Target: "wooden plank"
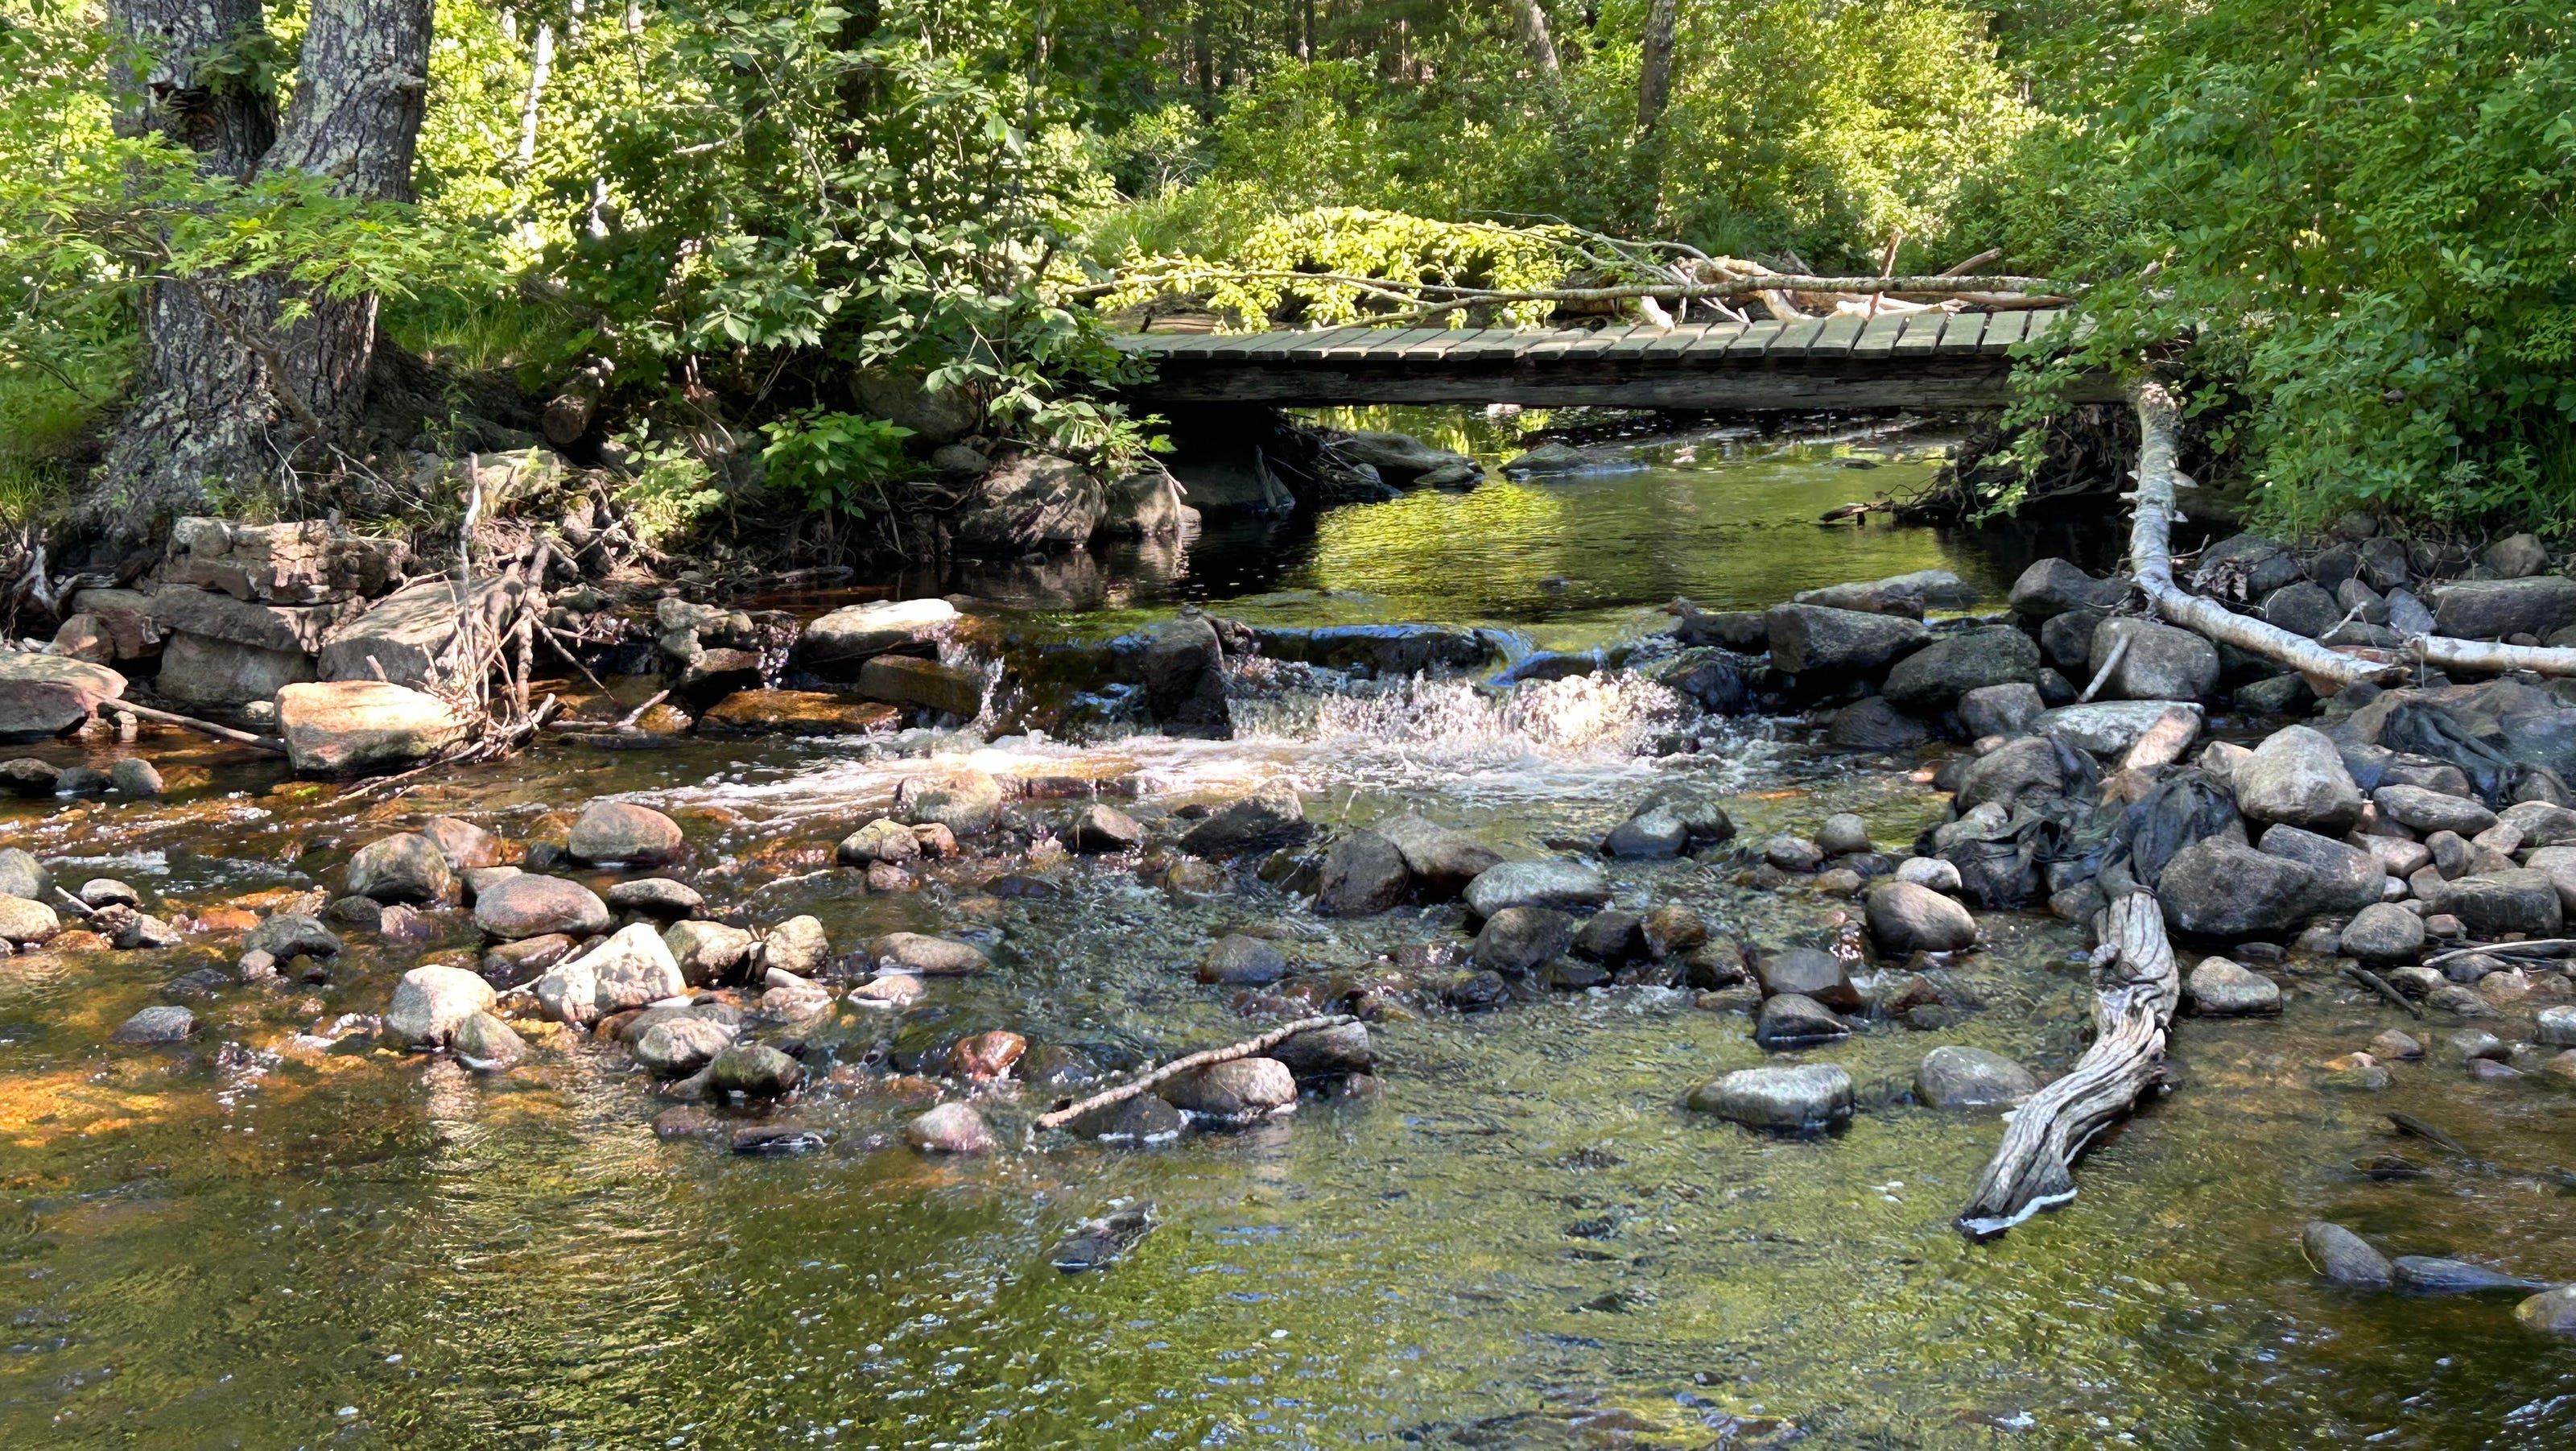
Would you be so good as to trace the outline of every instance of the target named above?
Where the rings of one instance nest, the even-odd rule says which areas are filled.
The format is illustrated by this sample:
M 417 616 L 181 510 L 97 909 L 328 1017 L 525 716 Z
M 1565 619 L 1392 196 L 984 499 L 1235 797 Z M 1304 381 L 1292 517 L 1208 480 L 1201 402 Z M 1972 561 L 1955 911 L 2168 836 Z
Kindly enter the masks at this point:
M 1404 348 L 1404 358 L 1408 361 L 1437 361 L 1445 358 L 1475 333 L 1476 329 L 1442 328 L 1431 330 L 1434 335 Z
M 1443 360 L 1452 364 L 1478 364 L 1507 363 L 1519 358 L 1530 335 L 1512 328 L 1488 328 L 1471 331 L 1466 339 L 1450 349 Z
M 1813 344 L 1818 340 L 1826 320 L 1822 318 L 1813 318 L 1784 324 L 1781 333 L 1761 355 L 1766 362 L 1776 359 L 1805 358 Z
M 1739 362 L 1758 357 L 1778 338 L 1786 325 L 1777 321 L 1758 321 L 1750 324 L 1728 344 L 1725 357 L 1731 362 Z
M 1320 356 L 1327 361 L 1354 361 L 1372 358 L 1393 333 L 1383 328 L 1354 328 L 1347 331 L 1346 336 L 1319 349 Z
M 1817 337 L 1807 348 L 1807 357 L 1816 360 L 1829 360 L 1847 357 L 1861 334 L 1865 320 L 1852 314 L 1837 314 L 1826 319 Z
M 1566 357 L 1593 357 L 1610 351 L 1627 337 L 1644 328 L 1643 324 L 1613 324 L 1591 332 L 1566 350 Z
M 1239 354 L 1248 363 L 1284 363 L 1292 357 L 1295 348 L 1306 335 L 1293 332 L 1273 331 L 1257 335 Z
M 1939 352 L 1945 356 L 1974 355 L 1989 317 L 1984 313 L 1963 313 L 1950 314 L 1939 341 Z
M 1705 339 L 1714 327 L 1724 326 L 1731 330 L 1733 325 L 1721 324 L 1682 324 L 1668 331 L 1648 345 L 1645 351 L 1656 358 L 1671 359 L 1685 353 Z
M 1643 354 L 1656 344 L 1671 336 L 1678 328 L 1666 328 L 1647 323 L 1638 325 L 1617 341 L 1611 344 L 1606 351 L 1623 355 Z
M 1945 315 L 1935 312 L 1919 312 L 1904 316 L 1904 327 L 1895 342 L 1893 355 L 1900 358 L 1928 358 L 1936 347 L 1946 320 Z
M 1856 360 L 1883 360 L 1891 356 L 1894 344 L 1901 333 L 1904 322 L 1904 318 L 1881 316 L 1865 320 L 1859 337 L 1853 345 L 1851 356 Z
M 1560 359 L 1572 348 L 1589 339 L 1591 335 L 1580 331 L 1564 329 L 1552 329 L 1540 334 L 1521 351 L 1523 360 L 1542 362 Z
M 1979 344 L 1980 356 L 2007 355 L 2024 335 L 2030 316 L 2027 312 L 2014 311 L 1993 314 Z
M 1686 359 L 1692 363 L 1724 355 L 1735 341 L 1743 335 L 1750 324 L 1720 322 L 1707 325 L 1701 336 L 1689 345 Z
M 1285 351 L 1289 360 L 1303 362 L 1320 361 L 1330 347 L 1366 333 L 1367 329 L 1343 327 L 1308 332 L 1295 335 L 1295 340 L 1286 345 Z
M 2065 316 L 2063 309 L 2048 309 L 2029 313 L 2030 321 L 2024 337 L 2025 346 L 2038 347 L 2044 338 L 2050 338 L 2049 347 L 2053 348 L 2064 341 L 2066 334 L 2058 326 Z
M 1428 342 L 1447 329 L 1416 327 L 1389 333 L 1371 348 L 1373 360 L 1398 361 L 1405 359 L 1414 346 Z

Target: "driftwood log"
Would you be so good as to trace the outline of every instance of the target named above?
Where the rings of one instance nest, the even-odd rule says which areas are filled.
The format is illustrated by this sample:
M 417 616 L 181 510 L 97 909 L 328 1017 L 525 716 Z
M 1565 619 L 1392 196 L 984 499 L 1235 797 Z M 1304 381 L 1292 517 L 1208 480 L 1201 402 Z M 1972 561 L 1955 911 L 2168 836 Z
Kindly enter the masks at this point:
M 2133 399 L 2142 426 L 2130 552 L 2135 584 L 2158 616 L 2204 636 L 2280 663 L 2328 686 L 2320 695 L 2359 681 L 2392 681 L 2403 676 L 2402 668 L 2346 655 L 2258 619 L 2234 613 L 2218 601 L 2186 593 L 2174 582 L 2169 535 L 2175 511 L 2176 445 L 2181 413 L 2167 388 L 2150 379 L 2136 386 Z
M 1236 1059 L 1258 1056 L 1300 1034 L 1341 1026 L 1359 1020 L 1348 1013 L 1300 1019 L 1255 1037 L 1223 1047 L 1192 1054 L 1150 1070 L 1127 1083 L 1077 1101 L 1062 1104 L 1034 1121 L 1039 1130 L 1056 1129 L 1091 1111 L 1124 1102 L 1182 1074 Z
M 2160 904 L 2152 893 L 2140 891 L 2117 898 L 2096 917 L 2095 1040 L 2068 1074 L 2040 1089 L 2008 1118 L 2003 1139 L 1956 1222 L 1965 1234 L 1980 1240 L 1996 1237 L 2038 1212 L 2063 1205 L 2076 1195 L 2070 1163 L 2092 1139 L 2127 1114 L 2157 1079 L 2180 989 L 2179 975 L 2165 931 Z
M 287 746 L 281 738 L 248 732 L 172 712 L 145 706 L 123 699 L 106 702 L 101 708 L 106 713 L 124 712 L 140 719 L 185 729 L 218 740 L 279 754 L 287 754 Z

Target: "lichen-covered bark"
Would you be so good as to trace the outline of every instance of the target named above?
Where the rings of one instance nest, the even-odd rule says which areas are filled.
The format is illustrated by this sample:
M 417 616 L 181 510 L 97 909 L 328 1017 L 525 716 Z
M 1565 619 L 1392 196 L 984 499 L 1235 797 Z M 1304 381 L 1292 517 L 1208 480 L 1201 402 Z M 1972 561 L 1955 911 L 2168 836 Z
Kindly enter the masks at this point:
M 375 299 L 315 300 L 308 316 L 283 330 L 276 323 L 288 289 L 281 278 L 226 282 L 166 281 L 152 286 L 142 307 L 143 348 L 134 402 L 118 424 L 88 521 L 118 539 L 145 537 L 178 514 L 211 511 L 225 494 L 282 483 L 291 496 L 304 473 L 324 468 L 361 408 L 376 336 Z M 126 125 L 158 129 L 198 151 L 208 174 L 245 178 L 291 168 L 333 177 L 338 195 L 406 201 L 425 97 L 432 0 L 316 0 L 299 59 L 295 100 L 279 128 L 272 98 L 196 82 L 195 68 L 212 47 L 261 30 L 259 0 L 110 0 L 113 32 L 148 58 L 142 86 L 129 100 Z

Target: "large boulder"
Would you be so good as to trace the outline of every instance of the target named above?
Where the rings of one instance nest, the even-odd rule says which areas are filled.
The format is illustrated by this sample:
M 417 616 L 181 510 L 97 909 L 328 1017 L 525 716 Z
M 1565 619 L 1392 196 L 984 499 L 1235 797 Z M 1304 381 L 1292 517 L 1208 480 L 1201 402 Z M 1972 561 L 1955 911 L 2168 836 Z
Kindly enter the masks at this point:
M 458 891 L 457 880 L 444 854 L 426 835 L 405 833 L 380 839 L 354 852 L 343 875 L 346 892 L 385 903 L 442 903 L 454 900 Z
M 2415 961 L 2422 955 L 2428 936 L 2420 915 L 2394 903 L 2380 902 L 2362 908 L 2344 929 L 2338 942 L 2341 952 L 2371 966 L 2384 966 Z
M 891 367 L 871 367 L 854 372 L 849 383 L 854 399 L 869 416 L 885 419 L 905 429 L 922 445 L 942 445 L 973 432 L 983 419 L 982 405 L 970 390 L 954 387 L 932 387 L 923 370 Z
M 2437 633 L 2456 638 L 2490 640 L 2520 633 L 2543 637 L 2576 622 L 2576 581 L 2555 574 L 2527 578 L 2456 582 L 2434 592 L 2432 602 Z
M 2218 687 L 2222 668 L 2215 646 L 2196 633 L 2146 620 L 2122 617 L 2106 619 L 2094 629 L 2089 666 L 2098 674 L 2124 639 L 2128 643 L 2104 688 L 2112 698 L 2132 700 L 2195 701 L 2208 698 Z
M 105 666 L 55 655 L 0 651 L 0 741 L 27 741 L 67 735 L 92 718 L 100 703 L 122 697 L 127 685 L 124 675 Z
M 2317 876 L 2311 868 L 2287 858 L 2269 855 L 2225 837 L 2213 836 L 2188 845 L 2168 862 L 2155 884 L 2168 922 L 2177 930 L 2194 936 L 2232 939 L 2276 935 L 2297 929 L 2308 916 Z
M 2346 611 L 2333 594 L 2313 582 L 2301 580 L 2274 591 L 2262 600 L 2261 613 L 2265 621 L 2292 634 L 2311 639 L 2325 634 L 2344 619 Z
M 2275 733 L 2234 766 L 2231 778 L 2240 812 L 2254 821 L 2282 823 L 2314 832 L 2340 835 L 2360 819 L 2364 800 L 2332 740 L 2306 726 L 2291 726 Z
M 384 1036 L 393 1047 L 411 1049 L 433 1049 L 446 1047 L 469 1018 L 494 1006 L 497 996 L 489 983 L 473 972 L 449 966 L 428 965 L 410 969 L 399 979 L 383 1021 Z
M 488 885 L 477 892 L 473 914 L 475 925 L 491 937 L 507 941 L 557 934 L 578 938 L 607 931 L 612 919 L 607 905 L 587 887 L 565 879 L 525 872 Z
M 1922 619 L 1928 608 L 1963 609 L 1975 603 L 1978 592 L 1950 571 L 1935 569 L 1908 573 L 1872 581 L 1841 584 L 1795 593 L 1791 603 Z
M 2016 614 L 2037 622 L 2078 609 L 2109 609 L 2127 596 L 2131 585 L 2126 577 L 2096 579 L 2063 558 L 2041 559 L 2027 568 L 2011 587 L 2008 601 Z
M 1848 1121 L 1854 1108 L 1854 1089 L 1847 1071 L 1838 1065 L 1808 1064 L 1791 1067 L 1770 1067 L 1736 1070 L 1690 1091 L 1687 1107 L 1760 1130 L 1788 1133 L 1814 1133 Z
M 1922 623 L 1901 617 L 1791 604 L 1771 607 L 1765 614 L 1772 665 L 1791 675 L 1875 672 L 1925 644 L 1931 637 Z
M 999 782 L 988 773 L 968 767 L 938 775 L 908 777 L 898 785 L 894 805 L 894 819 L 907 824 L 942 826 L 958 838 L 977 836 L 991 829 L 999 816 L 1003 798 Z
M 279 726 L 295 770 L 310 774 L 355 774 L 396 769 L 423 761 L 463 739 L 469 727 L 452 706 L 437 697 L 399 685 L 375 681 L 289 683 L 276 693 Z
M 357 616 L 361 609 L 355 602 L 304 606 L 262 604 L 200 589 L 165 587 L 152 596 L 150 618 L 167 635 L 185 634 L 275 652 L 311 655 L 318 652 L 331 629 Z
M 796 662 L 812 672 L 837 679 L 853 675 L 863 661 L 885 653 L 931 654 L 960 619 L 957 609 L 942 598 L 863 603 L 834 610 L 806 624 L 792 653 Z
M 1890 672 L 1881 693 L 1900 707 L 1928 714 L 1950 709 L 1968 691 L 2007 684 L 2035 682 L 2042 668 L 2039 648 L 2030 636 L 2011 626 L 1991 626 L 1941 638 L 1900 660 Z
M 686 978 L 662 938 L 648 922 L 630 924 L 584 954 L 548 970 L 548 978 L 559 973 L 588 976 L 593 984 L 595 1009 L 602 1014 L 637 1008 L 687 992 Z
M 1922 722 L 1908 715 L 1882 696 L 1873 695 L 1854 702 L 1835 713 L 1827 727 L 1826 740 L 1833 745 L 1855 751 L 1901 751 L 1924 745 L 1930 738 L 1930 731 Z
M 1462 465 L 1471 479 L 1481 470 L 1471 457 L 1439 448 L 1404 433 L 1363 431 L 1334 440 L 1333 450 L 1343 463 L 1374 468 L 1382 480 L 1398 487 L 1410 486 L 1425 475 L 1459 471 Z
M 996 466 L 981 480 L 952 525 L 959 549 L 970 554 L 1015 555 L 1032 550 L 1070 547 L 1086 543 L 1101 523 L 1105 508 L 1105 491 L 1086 469 L 1073 461 L 1040 453 L 1023 453 Z
M 1379 820 L 1371 829 L 1396 847 L 1416 887 L 1428 898 L 1447 898 L 1459 895 L 1474 878 L 1502 861 L 1501 855 L 1465 833 L 1437 825 L 1417 815 L 1406 813 Z
M 42 902 L 13 895 L 0 895 L 0 942 L 22 947 L 47 941 L 61 932 L 60 919 L 54 908 Z
M 455 640 L 461 616 L 469 612 L 488 630 L 497 632 L 517 610 L 527 586 L 511 576 L 494 576 L 463 592 L 446 580 L 434 580 L 406 586 L 372 605 L 364 613 L 335 625 L 319 639 L 317 668 L 321 679 L 328 682 L 369 682 L 381 679 L 397 685 L 425 686 L 438 678 L 438 662 Z
M 1610 899 L 1610 885 L 1596 870 L 1571 862 L 1556 860 L 1503 862 L 1476 876 L 1463 892 L 1470 909 L 1480 918 L 1489 918 L 1510 907 L 1533 907 L 1582 913 L 1605 906 Z
M 1191 827 L 1178 841 L 1181 851 L 1209 858 L 1228 858 L 1259 850 L 1269 850 L 1303 841 L 1312 831 L 1302 800 L 1292 783 L 1283 778 L 1267 781 L 1251 794 L 1226 805 Z
M 2313 912 L 2355 913 L 2382 901 L 2387 875 L 2374 854 L 2338 840 L 2286 824 L 2275 824 L 2263 832 L 2257 848 L 2265 854 L 2298 862 L 2316 874 L 2308 904 Z
M 1157 540 L 1179 538 L 1195 531 L 1200 523 L 1200 511 L 1181 502 L 1181 487 L 1167 470 L 1156 468 L 1130 473 L 1110 484 L 1100 528 L 1113 535 Z
M 573 859 L 587 863 L 620 863 L 649 866 L 666 863 L 680 855 L 685 844 L 679 824 L 661 811 L 627 802 L 594 801 L 585 808 L 570 832 L 566 850 Z
M 2452 881 L 2427 907 L 2456 916 L 2475 938 L 2490 940 L 2517 933 L 2536 938 L 2558 936 L 2565 916 L 2555 883 L 2549 872 L 2527 867 L 2462 876 Z
M 986 682 L 982 671 L 912 656 L 888 654 L 869 659 L 861 666 L 855 685 L 856 693 L 871 700 L 901 706 L 915 706 L 972 720 L 981 713 Z
M 173 521 L 166 559 L 159 570 L 164 583 L 223 593 L 238 600 L 294 605 L 367 598 L 395 582 L 409 559 L 409 547 L 402 539 L 355 536 L 319 519 L 254 526 L 218 518 L 190 516 Z
M 1146 635 L 1133 658 L 1133 670 L 1141 686 L 1147 717 L 1171 733 L 1218 739 L 1231 738 L 1232 726 L 1225 690 L 1225 657 L 1222 642 L 1210 620 L 1192 611 L 1163 622 Z
M 1960 775 L 1954 800 L 1962 815 L 1989 802 L 2009 811 L 2022 804 L 2058 797 L 2065 792 L 2065 775 L 2057 744 L 2046 736 L 2032 736 L 2011 741 L 1974 760 Z
M 298 650 L 281 651 L 182 632 L 168 635 L 153 686 L 157 694 L 189 706 L 229 710 L 275 697 L 283 688 L 316 679 L 314 658 Z

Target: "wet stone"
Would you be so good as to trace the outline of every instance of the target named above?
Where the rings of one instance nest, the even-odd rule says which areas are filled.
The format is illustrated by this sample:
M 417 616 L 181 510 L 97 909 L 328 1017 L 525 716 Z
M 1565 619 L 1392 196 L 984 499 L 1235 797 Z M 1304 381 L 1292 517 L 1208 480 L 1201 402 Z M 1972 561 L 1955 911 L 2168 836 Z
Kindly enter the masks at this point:
M 1926 1106 L 1946 1110 L 1989 1110 L 2011 1106 L 2036 1091 L 2038 1084 L 2028 1069 L 2010 1059 L 1984 1049 L 1947 1044 L 1930 1051 L 1918 1066 L 1914 1082 L 1915 1094 Z
M 187 1007 L 172 1005 L 154 1005 L 136 1012 L 117 1028 L 112 1036 L 114 1042 L 132 1045 L 157 1045 L 183 1041 L 195 1032 L 195 1015 Z
M 1278 981 L 1287 974 L 1287 961 L 1276 945 L 1264 939 L 1243 934 L 1229 934 L 1210 946 L 1198 969 L 1198 980 L 1204 983 L 1239 986 L 1264 985 Z
M 1598 872 L 1575 863 L 1551 860 L 1501 863 L 1485 871 L 1468 884 L 1465 894 L 1469 907 L 1480 917 L 1489 918 L 1510 907 L 1546 908 L 1561 911 L 1586 911 L 1606 905 L 1610 897 L 1609 884 Z
M 494 938 L 512 940 L 558 933 L 579 937 L 605 932 L 612 922 L 607 905 L 587 887 L 564 879 L 525 872 L 490 883 L 478 891 L 473 916 L 476 927 Z
M 704 911 L 704 898 L 694 887 L 669 878 L 646 878 L 613 884 L 606 894 L 606 902 L 613 910 L 646 916 L 665 921 L 676 921 L 697 916 Z
M 1843 1123 L 1851 1116 L 1855 1102 L 1852 1082 L 1846 1070 L 1836 1065 L 1808 1065 L 1737 1070 L 1690 1091 L 1686 1106 L 1754 1129 L 1790 1133 L 1812 1133 Z
M 342 950 L 341 940 L 313 916 L 296 913 L 278 913 L 266 919 L 244 936 L 243 951 L 264 951 L 281 964 L 295 957 L 333 957 Z
M 1766 995 L 1794 994 L 1806 997 L 1837 1011 L 1857 1011 L 1862 1005 L 1861 995 L 1850 980 L 1847 963 L 1832 954 L 1809 948 L 1793 948 L 1763 957 L 1756 962 L 1755 974 Z
M 573 827 L 565 850 L 576 860 L 588 863 L 618 863 L 649 866 L 668 862 L 681 854 L 684 839 L 678 824 L 662 812 L 631 803 L 600 801 L 588 805 Z
M 158 796 L 164 789 L 163 777 L 151 762 L 138 757 L 127 757 L 115 762 L 109 770 L 109 784 L 115 790 L 129 796 Z
M 1087 855 L 1121 853 L 1141 848 L 1146 838 L 1145 829 L 1130 816 L 1104 804 L 1094 802 L 1082 810 L 1065 833 L 1066 845 L 1073 851 Z
M 1763 1001 L 1755 1031 L 1755 1042 L 1769 1052 L 1793 1051 L 1842 1040 L 1850 1035 L 1850 1026 L 1813 999 L 1794 993 L 1779 993 Z
M 2302 1229 L 2301 1247 L 2310 1264 L 2330 1283 L 2351 1288 L 2386 1289 L 2392 1284 L 2394 1271 L 2390 1261 L 2358 1235 L 2341 1226 L 2325 1221 L 2311 1221 Z
M 1643 919 L 1636 914 L 1617 909 L 1605 909 L 1589 918 L 1576 931 L 1571 945 L 1573 951 L 1593 961 L 1615 966 L 1643 955 L 1646 948 L 1643 931 Z
M 2280 988 L 2269 979 L 2222 957 L 2209 957 L 2194 968 L 2188 980 L 2188 994 L 2196 1011 L 2206 1016 L 2235 1016 L 2277 1013 L 2280 1008 Z

